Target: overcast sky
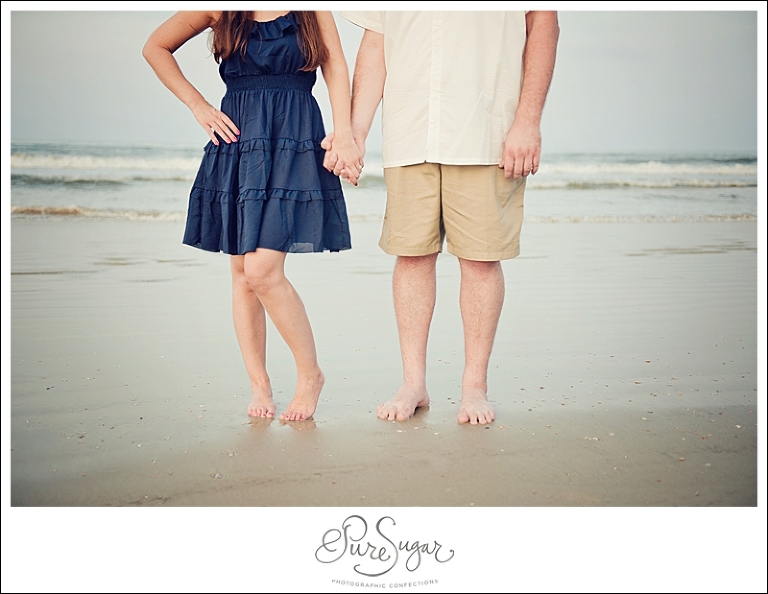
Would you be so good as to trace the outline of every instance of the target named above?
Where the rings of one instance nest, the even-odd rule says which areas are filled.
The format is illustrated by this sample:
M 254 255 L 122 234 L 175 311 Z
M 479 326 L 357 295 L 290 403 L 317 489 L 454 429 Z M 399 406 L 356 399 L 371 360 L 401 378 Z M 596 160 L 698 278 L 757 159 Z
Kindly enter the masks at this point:
M 757 11 L 733 12 L 560 12 L 561 35 L 554 78 L 543 119 L 544 149 L 555 152 L 650 150 L 757 151 L 758 52 Z M 172 12 L 31 12 L 11 11 L 11 139 L 30 140 L 203 145 L 208 139 L 185 106 L 163 87 L 140 54 L 145 38 Z M 215 106 L 224 92 L 204 34 L 188 42 L 176 54 L 185 74 Z M 351 70 L 362 31 L 337 15 L 337 23 Z M 329 123 L 331 119 L 325 88 L 321 83 L 315 92 Z M 377 120 L 368 150 L 381 141 Z M 7 82 L 7 52 L 3 51 L 4 78 Z M 8 5 L 24 7 L 25 3 L 3 2 L 5 17 Z M 757 8 L 758 3 L 741 3 L 737 6 Z

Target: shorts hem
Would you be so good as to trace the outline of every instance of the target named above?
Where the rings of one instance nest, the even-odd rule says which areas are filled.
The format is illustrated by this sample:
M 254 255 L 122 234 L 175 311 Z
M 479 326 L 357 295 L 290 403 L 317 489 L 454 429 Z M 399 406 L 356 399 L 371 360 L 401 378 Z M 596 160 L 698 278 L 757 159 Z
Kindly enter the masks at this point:
M 423 247 L 397 247 L 389 246 L 382 242 L 379 242 L 379 247 L 386 253 L 390 255 L 401 256 L 426 256 L 442 252 L 442 246 L 438 245 L 435 245 Z
M 485 261 L 490 262 L 511 259 L 515 258 L 520 254 L 520 250 L 519 246 L 508 250 L 492 252 L 488 251 L 467 250 L 456 248 L 448 243 L 447 251 L 458 258 L 475 261 Z

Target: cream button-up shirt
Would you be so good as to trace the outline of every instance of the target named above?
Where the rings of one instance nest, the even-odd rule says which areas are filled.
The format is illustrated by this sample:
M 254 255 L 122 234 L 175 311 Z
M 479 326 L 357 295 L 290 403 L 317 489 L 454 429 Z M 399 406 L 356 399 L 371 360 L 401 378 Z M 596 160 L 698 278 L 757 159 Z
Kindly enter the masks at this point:
M 362 12 L 342 11 L 340 15 L 355 24 L 384 35 L 386 75 L 382 106 L 383 164 L 384 168 L 430 162 L 453 165 L 499 164 L 504 140 L 514 120 L 522 83 L 522 62 L 526 39 L 525 12 L 433 12 L 425 11 L 403 12 Z

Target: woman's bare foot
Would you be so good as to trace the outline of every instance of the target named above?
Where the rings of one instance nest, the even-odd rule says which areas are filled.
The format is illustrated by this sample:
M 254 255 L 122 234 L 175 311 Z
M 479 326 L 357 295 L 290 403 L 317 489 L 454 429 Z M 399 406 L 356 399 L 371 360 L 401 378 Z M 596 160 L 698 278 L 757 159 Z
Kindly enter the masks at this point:
M 312 417 L 316 409 L 320 394 L 324 384 L 325 379 L 323 373 L 318 369 L 316 373 L 308 377 L 299 378 L 294 398 L 283 413 L 279 417 L 280 420 L 289 421 L 302 421 Z
M 305 430 L 309 431 L 317 428 L 316 422 L 311 418 L 301 421 L 289 421 L 280 419 L 279 422 L 280 426 L 287 426 L 294 430 L 299 431 Z
M 273 401 L 272 396 L 271 385 L 261 387 L 252 384 L 252 399 L 247 410 L 248 416 L 262 418 L 271 418 L 275 416 L 276 407 Z
M 468 423 L 474 425 L 480 424 L 482 425 L 491 423 L 495 417 L 495 412 L 493 407 L 488 400 L 485 390 L 479 387 L 477 388 L 462 389 L 462 397 L 457 419 L 459 423 Z
M 404 384 L 393 398 L 377 407 L 377 417 L 384 420 L 391 420 L 404 421 L 413 416 L 417 408 L 423 407 L 429 405 L 429 397 L 425 387 L 417 387 Z

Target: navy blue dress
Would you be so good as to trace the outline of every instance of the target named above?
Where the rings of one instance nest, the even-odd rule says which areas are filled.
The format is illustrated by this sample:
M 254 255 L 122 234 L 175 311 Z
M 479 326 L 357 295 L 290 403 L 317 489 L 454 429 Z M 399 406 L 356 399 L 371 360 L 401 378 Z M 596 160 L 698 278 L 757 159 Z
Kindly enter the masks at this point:
M 241 133 L 238 141 L 230 144 L 220 140 L 219 146 L 209 142 L 191 192 L 183 243 L 206 250 L 241 255 L 259 248 L 267 248 L 283 252 L 312 252 L 345 250 L 351 247 L 346 208 L 339 178 L 322 167 L 324 152 L 319 144 L 325 135 L 319 107 L 311 92 L 317 72 L 300 72 L 305 63 L 297 39 L 297 22 L 294 12 L 268 22 L 255 22 L 244 60 L 239 51 L 221 62 L 219 72 L 228 89 L 221 103 L 221 110 L 230 117 Z

